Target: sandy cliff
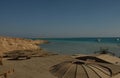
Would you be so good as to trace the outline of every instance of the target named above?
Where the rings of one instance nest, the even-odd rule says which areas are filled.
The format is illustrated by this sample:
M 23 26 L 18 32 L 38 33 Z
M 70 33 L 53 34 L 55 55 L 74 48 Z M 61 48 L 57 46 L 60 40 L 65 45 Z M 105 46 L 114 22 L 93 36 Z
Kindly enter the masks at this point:
M 0 52 L 1 54 L 5 52 L 17 50 L 27 50 L 40 49 L 40 48 L 39 44 L 42 44 L 46 42 L 47 41 L 41 40 L 34 40 L 19 38 L 5 37 L 0 36 Z

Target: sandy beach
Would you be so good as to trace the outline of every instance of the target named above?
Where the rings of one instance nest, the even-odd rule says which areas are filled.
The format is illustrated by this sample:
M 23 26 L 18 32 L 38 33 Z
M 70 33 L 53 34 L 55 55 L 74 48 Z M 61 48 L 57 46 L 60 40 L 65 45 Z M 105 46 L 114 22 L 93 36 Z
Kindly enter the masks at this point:
M 3 65 L 8 65 L 9 67 L 9 65 L 13 67 L 14 67 L 14 71 L 13 74 L 8 76 L 8 78 L 58 78 L 54 76 L 49 72 L 50 67 L 61 62 L 68 60 L 72 60 L 73 58 L 71 56 L 63 55 L 51 55 L 53 56 L 40 57 L 36 57 L 26 60 L 10 60 L 4 59 L 3 63 L 5 64 Z M 119 76 L 120 74 L 117 75 L 113 77 L 110 78 L 119 78 Z
M 38 41 L 27 40 L 22 39 L 10 38 L 5 38 L 7 37 L 3 38 L 2 36 L 1 41 L 2 42 L 1 47 L 3 47 L 2 51 L 1 49 L 1 53 L 5 54 L 4 53 L 4 52 L 6 53 L 7 51 L 14 54 L 15 52 L 15 54 L 19 52 L 25 54 L 30 52 L 27 51 L 30 51 L 32 53 L 30 58 L 28 59 L 16 59 L 12 60 L 8 58 L 10 57 L 4 58 L 2 59 L 3 65 L 4 66 L 9 67 L 8 70 L 2 71 L 1 73 L 3 73 L 7 71 L 12 68 L 13 69 L 15 70 L 11 73 L 13 74 L 8 74 L 8 77 L 6 78 L 58 78 L 56 77 L 50 73 L 50 70 L 49 72 L 51 66 L 58 64 L 62 62 L 75 59 L 77 57 L 91 56 L 103 60 L 112 64 L 119 65 L 120 67 L 120 58 L 117 57 L 112 55 L 96 54 L 90 55 L 80 54 L 68 55 L 56 54 L 53 52 L 48 52 L 44 50 L 41 49 L 43 48 L 40 48 L 38 44 L 43 44 L 44 41 L 41 42 L 40 40 Z M 119 78 L 120 76 L 120 74 L 118 74 L 112 77 L 109 78 Z M 20 42 L 25 42 L 23 43 Z M 24 49 L 26 48 L 27 50 Z M 37 49 L 35 50 L 32 49 Z M 115 68 L 114 70 L 116 70 Z M 14 45 L 15 44 L 17 45 Z
M 8 65 L 14 66 L 14 68 L 15 72 L 11 75 L 10 74 L 8 78 L 58 78 L 54 76 L 49 72 L 49 69 L 50 67 L 63 61 L 73 59 L 69 56 L 61 55 L 54 55 L 52 56 L 41 57 L 37 57 L 27 60 L 4 60 L 3 64 L 4 62 L 4 64 L 10 66 Z
M 0 78 L 120 78 L 120 21 L 120 0 L 0 0 Z

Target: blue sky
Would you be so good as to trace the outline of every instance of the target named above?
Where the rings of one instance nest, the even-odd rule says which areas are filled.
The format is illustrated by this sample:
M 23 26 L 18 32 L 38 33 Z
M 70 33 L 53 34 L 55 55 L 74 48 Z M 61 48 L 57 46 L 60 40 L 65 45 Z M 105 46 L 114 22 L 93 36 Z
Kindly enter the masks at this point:
M 120 0 L 0 0 L 0 35 L 14 36 L 21 37 L 113 37 L 120 36 Z

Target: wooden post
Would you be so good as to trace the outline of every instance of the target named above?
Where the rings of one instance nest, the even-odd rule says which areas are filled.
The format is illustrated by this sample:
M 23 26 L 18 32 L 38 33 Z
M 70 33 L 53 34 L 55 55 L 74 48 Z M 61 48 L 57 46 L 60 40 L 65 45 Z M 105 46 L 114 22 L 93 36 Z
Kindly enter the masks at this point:
M 7 78 L 7 73 L 4 73 L 4 78 Z
M 0 65 L 3 65 L 2 58 L 2 56 L 0 56 Z

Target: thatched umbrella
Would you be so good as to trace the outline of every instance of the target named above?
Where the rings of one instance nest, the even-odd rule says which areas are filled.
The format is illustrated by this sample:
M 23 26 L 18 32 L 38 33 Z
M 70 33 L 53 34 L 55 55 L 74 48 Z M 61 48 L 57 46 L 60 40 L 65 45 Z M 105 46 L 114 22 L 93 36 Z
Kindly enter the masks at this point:
M 66 61 L 59 64 L 55 65 L 50 68 L 50 71 L 51 73 L 59 78 L 109 78 L 119 73 L 120 71 L 120 66 L 107 63 L 102 63 L 91 61 L 76 60 L 74 61 Z

